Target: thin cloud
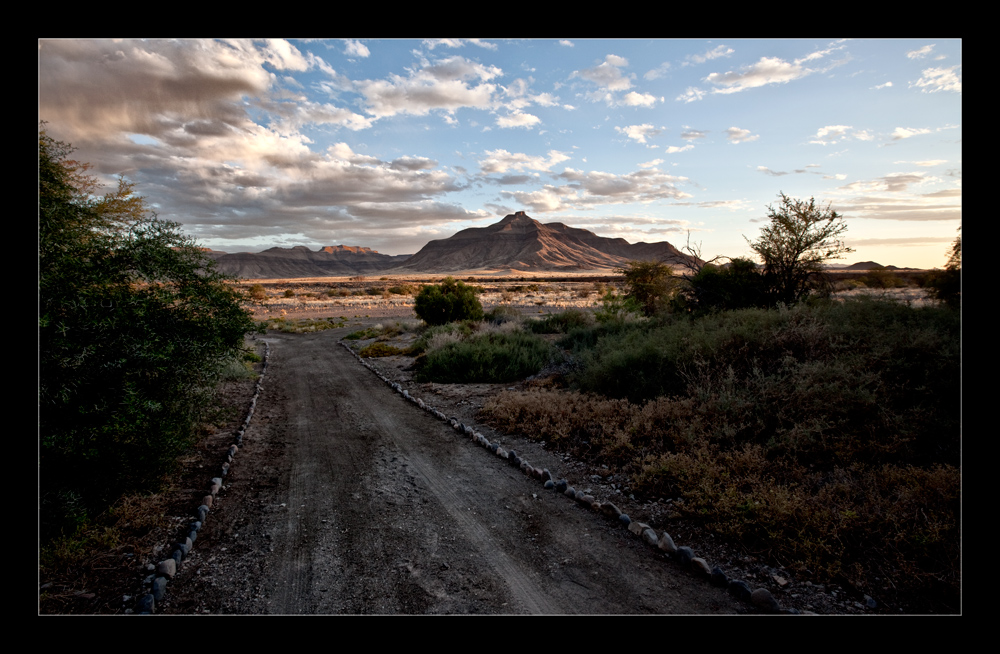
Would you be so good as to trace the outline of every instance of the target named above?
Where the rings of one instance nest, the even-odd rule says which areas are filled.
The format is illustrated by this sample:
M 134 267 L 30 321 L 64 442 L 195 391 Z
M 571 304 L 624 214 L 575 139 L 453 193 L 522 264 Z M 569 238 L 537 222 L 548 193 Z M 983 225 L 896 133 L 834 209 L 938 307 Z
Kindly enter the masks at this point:
M 959 71 L 961 67 L 960 64 L 949 68 L 929 68 L 922 71 L 922 76 L 918 81 L 911 84 L 910 86 L 920 88 L 922 92 L 929 93 L 934 93 L 942 91 L 948 91 L 961 93 L 962 89 L 961 75 Z
M 760 135 L 752 135 L 750 130 L 739 128 L 734 126 L 726 130 L 727 136 L 727 140 L 734 144 L 753 141 L 758 139 Z

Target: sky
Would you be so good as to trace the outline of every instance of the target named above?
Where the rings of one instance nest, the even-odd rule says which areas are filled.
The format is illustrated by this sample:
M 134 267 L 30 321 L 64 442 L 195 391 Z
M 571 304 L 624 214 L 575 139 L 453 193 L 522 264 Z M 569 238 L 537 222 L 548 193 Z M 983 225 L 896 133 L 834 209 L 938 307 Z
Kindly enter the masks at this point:
M 276 246 L 363 245 L 387 254 L 408 254 L 468 227 L 485 227 L 520 209 L 541 223 L 557 222 L 635 243 L 662 241 L 696 248 L 702 258 L 747 256 L 779 194 L 816 201 L 846 217 L 845 244 L 855 250 L 838 263 L 870 261 L 903 267 L 942 268 L 961 224 L 961 39 L 785 40 L 436 39 L 432 40 L 43 40 L 38 40 L 38 117 L 51 137 L 77 146 L 73 158 L 93 164 L 91 172 L 112 191 L 123 174 L 159 216 L 176 222 L 202 246 L 229 252 L 255 252 Z

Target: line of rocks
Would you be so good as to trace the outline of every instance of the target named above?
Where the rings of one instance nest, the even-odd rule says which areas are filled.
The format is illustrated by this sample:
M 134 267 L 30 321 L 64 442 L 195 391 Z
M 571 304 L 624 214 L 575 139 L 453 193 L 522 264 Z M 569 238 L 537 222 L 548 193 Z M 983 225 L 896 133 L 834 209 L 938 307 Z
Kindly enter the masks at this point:
M 172 545 L 172 555 L 154 566 L 150 564 L 150 573 L 143 582 L 148 591 L 137 600 L 133 613 L 140 614 L 154 614 L 156 603 L 165 596 L 168 583 L 176 574 L 181 563 L 189 554 L 222 486 L 223 479 L 228 473 L 236 455 L 243 443 L 243 437 L 250 424 L 263 383 L 268 363 L 270 351 L 269 344 L 265 342 L 265 351 L 262 368 L 244 420 L 234 433 L 233 442 L 227 450 L 220 468 L 220 475 L 211 479 L 201 504 L 195 509 L 192 521 L 183 529 L 178 538 Z
M 543 487 L 564 495 L 583 506 L 617 521 L 650 546 L 656 548 L 685 568 L 691 569 L 717 587 L 726 588 L 731 595 L 768 613 L 798 614 L 799 610 L 792 608 L 782 608 L 769 590 L 763 587 L 754 589 L 745 581 L 729 578 L 719 566 L 711 566 L 702 558 L 696 556 L 692 548 L 685 546 L 678 547 L 666 530 L 659 535 L 646 523 L 635 521 L 611 502 L 601 502 L 592 496 L 571 486 L 566 479 L 556 480 L 549 470 L 534 467 L 514 450 L 507 451 L 497 443 L 492 443 L 482 434 L 453 416 L 449 417 L 421 399 L 414 397 L 398 383 L 391 380 L 367 359 L 360 356 L 344 342 L 340 343 L 364 366 L 370 370 L 405 399 L 442 421 L 448 423 L 453 429 L 520 470 L 529 477 L 543 482 Z

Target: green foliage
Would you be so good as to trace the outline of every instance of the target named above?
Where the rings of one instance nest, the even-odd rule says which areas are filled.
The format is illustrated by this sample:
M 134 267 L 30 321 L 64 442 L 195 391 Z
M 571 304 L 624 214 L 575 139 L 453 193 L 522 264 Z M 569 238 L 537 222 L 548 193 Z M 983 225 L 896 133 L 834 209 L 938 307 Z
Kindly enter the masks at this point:
M 123 492 L 154 486 L 185 445 L 225 363 L 242 356 L 244 334 L 257 328 L 244 304 L 249 301 L 174 224 L 146 212 L 144 203 L 131 196 L 132 185 L 120 180 L 119 190 L 98 201 L 88 194 L 97 184 L 79 173 L 87 167 L 67 159 L 73 148 L 52 138 L 39 129 L 39 411 L 42 530 L 46 537 L 107 506 Z
M 474 335 L 464 340 L 448 343 L 439 348 L 431 350 L 423 357 L 416 379 L 421 382 L 456 383 L 505 383 L 519 380 L 536 373 L 556 355 L 554 348 L 537 336 L 515 331 L 511 332 L 490 332 Z
M 769 300 L 765 279 L 757 269 L 756 263 L 744 258 L 734 258 L 728 266 L 705 265 L 693 276 L 689 279 L 687 287 L 678 295 L 673 304 L 676 309 L 699 315 L 714 311 L 720 311 L 768 306 Z
M 548 334 L 567 333 L 574 329 L 593 325 L 595 318 L 588 312 L 575 309 L 571 309 L 560 313 L 550 315 L 542 319 L 530 320 L 525 323 L 525 328 L 536 334 Z
M 643 308 L 634 298 L 617 294 L 613 288 L 608 290 L 601 299 L 601 308 L 595 312 L 595 319 L 602 324 L 621 324 L 641 319 Z
M 780 193 L 781 202 L 777 208 L 769 204 L 768 211 L 769 224 L 761 229 L 761 234 L 755 242 L 747 241 L 751 248 L 763 261 L 765 278 L 772 303 L 792 304 L 801 300 L 811 292 L 823 287 L 821 264 L 829 260 L 838 259 L 854 250 L 845 246 L 841 238 L 848 228 L 842 216 L 829 208 L 818 207 L 813 197 L 808 201 L 794 199 Z
M 653 261 L 637 261 L 631 261 L 624 267 L 615 271 L 624 276 L 627 290 L 624 298 L 634 301 L 641 309 L 644 316 L 651 316 L 664 306 L 676 286 L 672 268 L 665 263 Z
M 961 236 L 958 236 L 949 253 L 949 259 L 943 272 L 936 272 L 932 274 L 926 283 L 931 295 L 938 300 L 953 308 L 959 308 L 961 304 Z
M 481 320 L 483 316 L 482 306 L 476 295 L 476 289 L 448 276 L 441 284 L 424 286 L 416 297 L 414 307 L 416 315 L 430 325 L 441 325 L 451 322 L 463 320 Z

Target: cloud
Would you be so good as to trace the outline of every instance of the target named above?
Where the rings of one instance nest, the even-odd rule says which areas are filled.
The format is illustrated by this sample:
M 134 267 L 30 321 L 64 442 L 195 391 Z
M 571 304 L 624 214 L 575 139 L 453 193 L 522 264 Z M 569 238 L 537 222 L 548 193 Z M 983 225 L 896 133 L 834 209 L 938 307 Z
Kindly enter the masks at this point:
M 547 158 L 539 156 L 532 156 L 522 153 L 511 153 L 506 150 L 485 151 L 486 158 L 479 161 L 482 172 L 486 174 L 505 173 L 509 171 L 522 171 L 526 170 L 549 171 L 552 166 L 570 159 L 568 155 L 555 150 L 549 150 Z
M 935 46 L 935 44 L 927 45 L 915 50 L 909 51 L 906 54 L 907 58 L 914 59 L 919 59 L 923 58 L 929 54 Z
M 497 122 L 498 126 L 504 128 L 518 128 L 522 127 L 527 128 L 542 122 L 537 116 L 531 114 L 519 112 L 515 112 L 505 116 L 498 117 Z
M 681 138 L 687 140 L 701 139 L 706 137 L 707 133 L 706 131 L 696 130 L 688 128 L 685 128 L 681 134 Z
M 734 144 L 753 141 L 758 139 L 760 135 L 751 135 L 750 130 L 743 129 L 736 127 L 732 127 L 726 130 L 727 136 L 727 140 Z
M 688 151 L 694 149 L 694 145 L 690 144 L 683 146 L 669 146 L 664 150 L 668 154 L 673 154 Z
M 559 44 L 566 47 L 575 47 L 575 45 L 572 41 L 568 40 L 561 40 L 560 39 Z
M 916 135 L 931 133 L 931 129 L 921 128 L 912 128 L 896 127 L 892 134 L 892 140 L 899 140 L 909 138 Z
M 453 56 L 433 63 L 425 61 L 420 68 L 410 71 L 409 76 L 392 75 L 387 79 L 357 81 L 354 86 L 365 98 L 368 112 L 379 119 L 399 114 L 425 115 L 434 110 L 441 110 L 450 113 L 464 107 L 487 109 L 492 106 L 497 86 L 486 82 L 502 74 L 501 70 L 493 66 L 485 66 L 458 56 Z
M 652 167 L 623 175 L 594 171 L 588 172 L 567 168 L 555 177 L 562 185 L 546 184 L 540 190 L 520 192 L 516 191 L 503 192 L 504 196 L 514 199 L 521 206 L 525 206 L 536 212 L 548 212 L 572 209 L 585 209 L 603 205 L 645 203 L 661 200 L 674 200 L 687 198 L 692 196 L 676 187 L 680 183 L 686 182 L 688 178 L 668 175 Z
M 654 80 L 665 76 L 672 65 L 668 62 L 664 62 L 659 66 L 646 72 L 643 77 L 647 80 Z
M 345 45 L 344 54 L 350 57 L 355 57 L 366 58 L 370 56 L 370 52 L 368 48 L 358 40 L 345 40 Z
M 835 44 L 825 49 L 812 52 L 801 58 L 789 62 L 777 57 L 761 57 L 759 61 L 735 71 L 728 71 L 724 73 L 711 73 L 703 80 L 715 86 L 710 93 L 717 94 L 730 94 L 773 84 L 782 84 L 805 77 L 817 72 L 824 72 L 840 63 L 834 63 L 824 69 L 811 68 L 804 65 L 808 62 L 817 62 L 845 46 Z M 680 101 L 689 102 L 702 99 L 706 92 L 691 86 L 676 99 Z M 721 51 L 720 46 L 714 51 Z
M 624 127 L 615 127 L 616 131 L 627 136 L 630 139 L 643 144 L 647 143 L 647 137 L 655 136 L 661 133 L 662 129 L 655 128 L 652 124 L 643 124 L 641 125 L 632 125 Z
M 960 64 L 949 68 L 930 68 L 923 70 L 921 78 L 916 82 L 909 85 L 912 87 L 916 86 L 926 93 L 933 93 L 941 91 L 949 91 L 961 93 L 962 89 L 961 76 L 957 71 L 961 68 Z
M 676 101 L 681 101 L 688 103 L 701 100 L 707 93 L 695 87 L 688 87 L 683 93 L 675 98 Z
M 712 92 L 728 94 L 767 85 L 785 83 L 803 77 L 813 72 L 797 64 L 787 62 L 775 57 L 763 57 L 755 64 L 743 67 L 739 72 L 731 71 L 724 73 L 711 73 L 704 80 L 710 83 L 721 87 Z
M 573 72 L 570 77 L 580 77 L 596 84 L 601 88 L 611 91 L 623 91 L 629 89 L 632 85 L 629 76 L 624 76 L 620 69 L 629 64 L 625 58 L 611 54 L 609 54 L 601 64 L 593 68 Z
M 870 133 L 865 130 L 854 130 L 853 126 L 839 125 L 831 125 L 822 127 L 818 129 L 814 139 L 809 141 L 810 144 L 828 145 L 837 143 L 851 139 L 855 139 L 863 141 L 869 141 L 874 138 Z
M 720 45 L 702 54 L 688 55 L 684 65 L 699 64 L 714 59 L 728 56 L 736 51 L 724 45 Z
M 623 103 L 627 106 L 642 106 L 651 107 L 656 103 L 656 98 L 650 94 L 642 94 L 634 92 L 628 92 L 623 99 Z
M 893 82 L 889 81 L 888 82 L 878 85 L 875 86 L 874 89 L 879 90 L 885 88 L 892 87 L 892 83 Z

